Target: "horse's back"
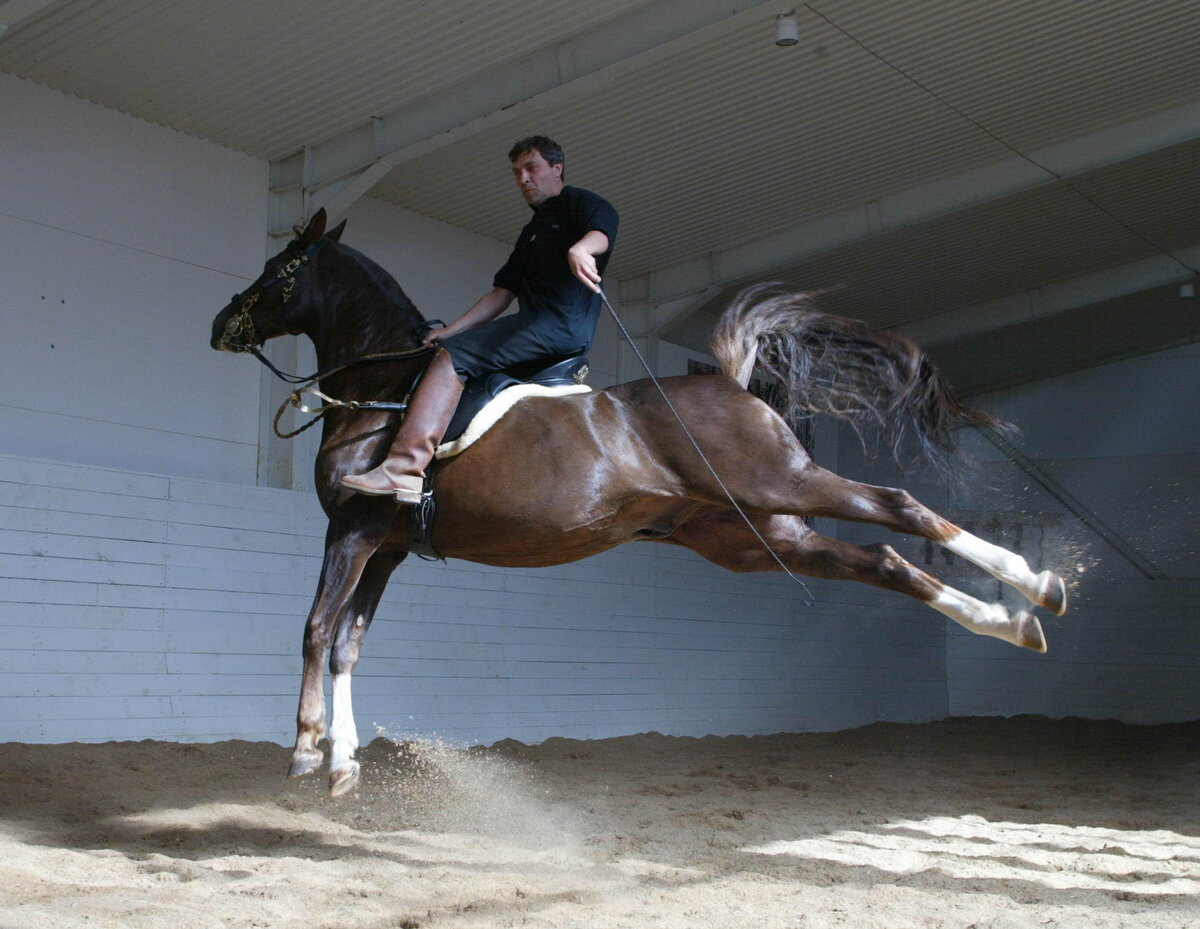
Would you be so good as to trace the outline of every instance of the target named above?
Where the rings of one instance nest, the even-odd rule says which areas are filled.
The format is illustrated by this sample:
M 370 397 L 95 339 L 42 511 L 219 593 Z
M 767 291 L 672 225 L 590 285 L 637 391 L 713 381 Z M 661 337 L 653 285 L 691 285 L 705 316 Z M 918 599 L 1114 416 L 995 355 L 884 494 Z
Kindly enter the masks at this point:
M 774 408 L 725 375 L 690 375 L 658 379 L 658 385 L 647 379 L 614 386 L 608 390 L 627 410 L 636 411 L 634 419 L 660 455 L 675 455 L 680 448 L 689 456 L 694 456 L 693 438 L 707 455 L 717 455 L 727 460 L 730 468 L 738 455 L 763 455 L 773 448 L 787 449 L 791 453 L 803 451 L 792 430 Z
M 588 393 L 558 397 L 532 397 L 522 400 L 464 453 L 439 464 L 439 521 L 446 509 L 479 525 L 504 524 L 513 532 L 515 523 L 544 527 L 551 523 L 561 527 L 593 525 L 639 499 L 685 494 L 700 463 L 688 434 L 697 440 L 708 458 L 720 463 L 722 469 L 740 468 L 745 456 L 767 454 L 781 442 L 799 450 L 795 438 L 772 409 L 725 376 L 695 375 L 659 379 L 661 390 L 650 380 L 633 381 Z M 527 505 L 535 497 L 539 506 Z

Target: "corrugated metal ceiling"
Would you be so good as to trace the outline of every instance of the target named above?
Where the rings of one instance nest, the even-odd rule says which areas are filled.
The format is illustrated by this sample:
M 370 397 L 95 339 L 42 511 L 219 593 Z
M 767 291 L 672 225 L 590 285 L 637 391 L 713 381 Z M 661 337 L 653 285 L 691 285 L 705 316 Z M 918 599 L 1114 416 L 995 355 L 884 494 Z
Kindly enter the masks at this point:
M 0 39 L 0 69 L 264 159 L 278 159 L 459 82 L 644 6 L 649 0 L 605 0 L 601 3 L 581 3 L 576 0 L 506 0 L 501 4 L 464 0 L 337 0 L 68 0 L 51 5 L 43 14 Z
M 1177 108 L 1200 107 L 1200 61 L 1192 31 L 1195 0 L 1008 0 L 817 1 L 797 8 L 802 41 L 792 49 L 773 46 L 773 17 L 793 4 L 762 3 L 705 32 L 705 40 L 672 43 L 616 74 L 537 108 L 497 112 L 477 132 L 396 166 L 371 195 L 478 233 L 510 242 L 525 218 L 503 155 L 512 139 L 539 130 L 553 135 L 567 147 L 569 181 L 604 192 L 622 211 L 621 240 L 609 276 L 627 279 L 683 265 L 894 196 L 1098 133 L 1115 134 L 1111 164 L 1076 180 L 1110 216 L 1046 174 L 1045 183 L 942 211 L 924 221 L 782 259 L 761 273 L 808 287 L 838 285 L 832 307 L 893 326 L 1152 254 L 1146 239 L 1167 248 L 1196 247 L 1197 146 L 1185 144 L 1130 160 L 1121 146 L 1138 151 L 1139 139 L 1120 139 L 1116 127 Z M 295 0 L 72 0 L 53 3 L 0 38 L 0 69 L 265 159 L 279 159 L 469 80 L 487 81 L 496 69 L 656 6 L 652 0 L 537 0 L 408 2 Z M 1200 124 L 1192 124 L 1184 138 L 1200 138 Z M 743 281 L 718 279 L 727 290 Z
M 1025 289 L 1091 274 L 1196 244 L 1200 199 L 1200 139 L 1086 174 L 1068 184 L 1057 182 L 844 246 L 779 269 L 774 279 L 799 289 L 828 290 L 820 302 L 827 311 L 863 319 L 888 329 L 1012 293 L 1014 280 Z M 714 325 L 723 303 L 716 298 L 687 325 L 698 331 L 690 338 L 683 325 L 671 337 L 702 348 L 701 331 Z M 1156 238 L 1150 243 L 1099 210 L 1091 200 L 1102 204 L 1116 216 L 1153 213 Z M 748 278 L 730 282 L 733 288 L 754 282 Z M 1169 189 L 1156 178 L 1171 177 Z
M 758 238 L 847 207 L 1014 156 L 1006 146 L 819 19 L 809 17 L 801 47 L 781 50 L 769 43 L 769 17 L 744 19 L 713 42 L 635 74 L 598 93 L 540 113 L 539 124 L 569 143 L 570 177 L 607 194 L 623 211 L 622 245 L 612 272 L 627 277 Z M 821 9 L 873 24 L 889 57 L 895 33 L 898 63 L 914 71 L 931 91 L 1026 153 L 1200 97 L 1200 59 L 1163 10 L 1130 41 L 1126 5 L 1066 1 L 1020 4 L 929 2 L 885 5 L 829 1 Z M 454 147 L 408 163 L 375 190 L 376 195 L 507 241 L 523 220 L 513 213 L 503 151 L 524 126 L 502 125 Z M 936 50 L 955 49 L 957 55 L 940 57 L 932 77 L 921 74 L 922 57 L 935 57 Z M 1137 92 L 1113 94 L 1112 87 L 1137 84 Z M 882 8 L 893 12 L 872 19 L 866 11 Z M 996 23 L 998 7 L 1008 10 L 1008 19 Z

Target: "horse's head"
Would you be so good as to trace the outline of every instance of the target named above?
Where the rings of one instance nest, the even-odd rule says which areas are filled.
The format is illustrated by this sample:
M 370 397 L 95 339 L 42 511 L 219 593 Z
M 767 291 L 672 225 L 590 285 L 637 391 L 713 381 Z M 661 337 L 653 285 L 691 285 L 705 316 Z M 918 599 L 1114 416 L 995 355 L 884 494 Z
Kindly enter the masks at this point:
M 338 241 L 345 226 L 344 222 L 326 235 L 326 214 L 323 208 L 317 211 L 307 225 L 283 251 L 266 262 L 263 272 L 248 288 L 233 297 L 228 305 L 218 313 L 213 322 L 210 344 L 215 349 L 236 352 L 256 350 L 268 339 L 285 334 L 296 334 L 302 330 L 307 278 L 310 273 L 310 260 L 323 245 Z

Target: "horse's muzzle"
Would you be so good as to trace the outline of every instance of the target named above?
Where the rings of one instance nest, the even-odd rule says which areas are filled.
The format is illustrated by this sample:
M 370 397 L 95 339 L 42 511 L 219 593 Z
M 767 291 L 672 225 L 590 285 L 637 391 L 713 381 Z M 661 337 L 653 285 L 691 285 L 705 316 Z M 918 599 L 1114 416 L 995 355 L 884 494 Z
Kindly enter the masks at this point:
M 213 349 L 238 353 L 249 351 L 258 346 L 258 341 L 255 337 L 255 328 L 249 314 L 250 307 L 257 301 L 257 294 L 251 300 L 242 300 L 237 297 L 214 318 L 210 340 L 210 345 Z

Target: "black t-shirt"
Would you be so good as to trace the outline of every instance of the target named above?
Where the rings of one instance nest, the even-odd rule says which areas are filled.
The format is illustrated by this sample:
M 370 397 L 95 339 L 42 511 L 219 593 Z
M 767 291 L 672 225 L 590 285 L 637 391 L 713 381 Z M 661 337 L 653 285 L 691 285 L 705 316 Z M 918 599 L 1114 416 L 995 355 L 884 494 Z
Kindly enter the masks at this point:
M 616 239 L 618 216 L 616 210 L 598 194 L 566 185 L 559 195 L 547 200 L 534 210 L 534 216 L 522 231 L 507 262 L 496 274 L 492 284 L 517 294 L 520 315 L 529 317 L 530 323 L 548 343 L 564 351 L 576 350 L 591 344 L 602 303 L 598 295 L 587 288 L 571 273 L 567 258 L 568 249 L 589 231 L 598 230 L 607 236 L 610 248 L 596 258 L 597 268 L 603 274 Z

